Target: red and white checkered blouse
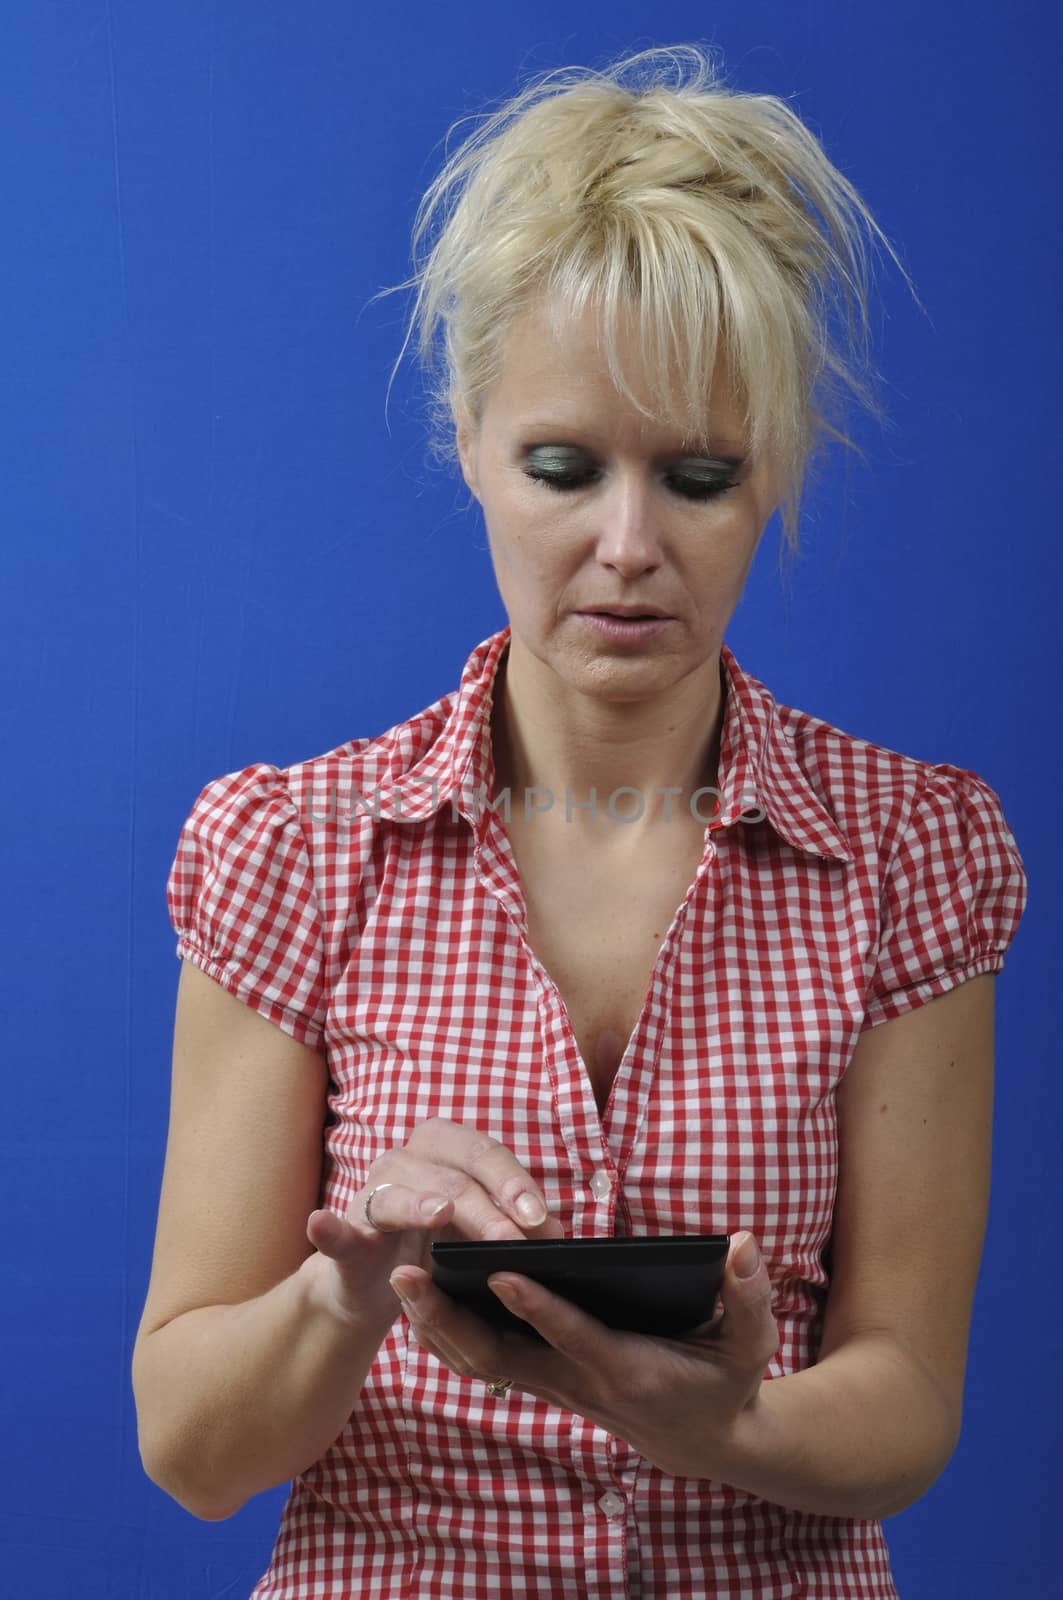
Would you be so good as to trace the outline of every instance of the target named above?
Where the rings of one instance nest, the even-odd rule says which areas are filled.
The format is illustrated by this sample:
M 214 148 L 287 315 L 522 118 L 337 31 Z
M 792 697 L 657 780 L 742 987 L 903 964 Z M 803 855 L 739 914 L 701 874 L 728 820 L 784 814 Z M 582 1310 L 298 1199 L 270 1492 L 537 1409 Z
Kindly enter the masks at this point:
M 525 941 L 522 891 L 494 795 L 489 713 L 495 672 L 509 639 L 508 627 L 473 650 L 457 689 L 401 725 L 285 769 L 260 763 L 207 784 L 183 828 L 167 891 L 180 954 L 299 1041 L 323 1052 L 331 1075 L 321 1204 L 342 1215 L 375 1160 L 435 1115 L 474 1126 L 502 1141 L 535 1177 L 570 1236 L 755 1233 L 769 1269 L 781 1342 L 764 1378 L 781 1378 L 815 1363 L 824 1313 L 837 1163 L 835 1090 L 862 1032 L 1002 964 L 1026 903 L 1025 869 L 995 792 L 972 771 L 910 759 L 780 704 L 721 647 L 724 701 L 717 815 L 704 797 L 705 854 L 669 929 L 602 1115 L 558 990 Z M 536 1596 L 631 1600 L 896 1597 L 881 1522 L 798 1513 L 711 1479 L 670 1478 L 601 1426 L 516 1389 L 499 1401 L 411 1341 L 401 1315 L 382 1345 L 354 1411 L 330 1449 L 293 1481 L 269 1567 L 250 1600 Z

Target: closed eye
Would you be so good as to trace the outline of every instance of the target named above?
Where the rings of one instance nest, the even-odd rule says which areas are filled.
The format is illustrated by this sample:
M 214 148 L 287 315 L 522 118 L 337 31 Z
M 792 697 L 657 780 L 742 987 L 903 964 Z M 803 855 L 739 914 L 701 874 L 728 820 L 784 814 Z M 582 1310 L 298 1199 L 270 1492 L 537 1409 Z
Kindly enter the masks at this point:
M 719 478 L 711 479 L 673 476 L 667 480 L 675 493 L 681 498 L 702 502 L 718 498 L 739 484 L 736 478 Z M 570 492 L 586 486 L 596 479 L 596 473 L 547 473 L 530 468 L 525 470 L 526 476 L 554 491 Z

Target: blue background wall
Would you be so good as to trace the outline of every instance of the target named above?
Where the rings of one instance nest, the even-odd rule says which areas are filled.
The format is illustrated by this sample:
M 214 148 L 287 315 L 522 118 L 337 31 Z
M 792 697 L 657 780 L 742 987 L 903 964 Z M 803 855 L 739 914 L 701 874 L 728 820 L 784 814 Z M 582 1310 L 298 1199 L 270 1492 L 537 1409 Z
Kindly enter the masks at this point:
M 739 87 L 791 96 L 898 243 L 930 316 L 921 315 L 895 272 L 882 274 L 876 331 L 891 428 L 861 429 L 868 465 L 836 463 L 806 510 L 803 559 L 785 587 L 776 573 L 777 528 L 769 530 L 727 642 L 780 699 L 901 752 L 973 768 L 997 788 L 1031 874 L 1030 904 L 998 986 L 998 1081 L 992 1214 L 973 1324 L 964 1436 L 951 1466 L 923 1501 L 886 1525 L 903 1600 L 1048 1595 L 1063 1559 L 1058 1503 L 1060 1304 L 1057 1241 L 1059 907 L 1058 378 L 1058 13 L 1047 5 L 898 0 L 869 10 L 842 0 L 665 0 L 650 13 L 632 0 L 359 8 L 337 0 L 8 2 L 0 67 L 2 622 L 5 882 L 1 1198 L 6 1286 L 0 1407 L 0 1592 L 32 1600 L 241 1600 L 266 1566 L 285 1490 L 262 1495 L 226 1524 L 197 1523 L 143 1476 L 128 1367 L 147 1282 L 165 1140 L 177 965 L 164 888 L 181 824 L 206 781 L 260 759 L 284 765 L 398 722 L 454 687 L 469 650 L 503 623 L 477 507 L 458 480 L 424 464 L 416 373 L 404 362 L 384 420 L 385 380 L 401 344 L 405 297 L 369 298 L 407 275 L 409 224 L 452 122 L 511 92 L 524 75 L 668 42 L 716 42 Z

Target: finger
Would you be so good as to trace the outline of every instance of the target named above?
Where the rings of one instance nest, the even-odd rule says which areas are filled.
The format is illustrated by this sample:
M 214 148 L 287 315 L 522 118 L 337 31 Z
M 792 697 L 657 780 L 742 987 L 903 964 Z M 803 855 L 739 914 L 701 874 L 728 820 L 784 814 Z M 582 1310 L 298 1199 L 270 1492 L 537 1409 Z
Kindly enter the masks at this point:
M 364 1252 L 366 1245 L 380 1238 L 381 1234 L 417 1229 L 430 1229 L 444 1227 L 452 1214 L 452 1201 L 438 1192 L 411 1189 L 399 1184 L 389 1184 L 387 1188 L 380 1188 L 373 1198 L 371 1222 L 365 1216 L 365 1202 L 372 1190 L 366 1188 L 352 1201 L 343 1218 L 325 1209 L 315 1210 L 308 1219 L 307 1232 L 311 1243 L 323 1253 L 338 1261 L 348 1260 Z
M 466 1360 L 457 1347 L 447 1340 L 436 1327 L 432 1327 L 418 1318 L 413 1308 L 403 1301 L 402 1309 L 409 1323 L 411 1341 L 416 1344 L 462 1376 L 471 1376 Z
M 724 1307 L 723 1334 L 729 1340 L 737 1340 L 754 1358 L 769 1361 L 778 1349 L 779 1335 L 772 1309 L 773 1293 L 771 1281 L 754 1236 L 747 1231 L 732 1236 L 721 1290 Z M 748 1271 L 755 1257 L 756 1263 L 753 1272 Z
M 486 1372 L 497 1377 L 502 1341 L 495 1329 L 474 1313 L 460 1306 L 436 1287 L 425 1273 L 414 1268 L 404 1267 L 390 1274 L 389 1282 L 393 1292 L 397 1295 L 418 1342 L 464 1376 L 476 1376 Z
M 440 1163 L 433 1163 L 406 1147 L 389 1153 L 386 1171 L 391 1175 L 385 1182 L 374 1175 L 352 1203 L 347 1213 L 348 1219 L 355 1226 L 366 1225 L 379 1231 L 401 1230 L 410 1226 L 422 1227 L 433 1219 L 429 1208 L 424 1218 L 410 1212 L 409 1195 L 416 1194 L 423 1199 L 448 1200 L 451 1206 L 445 1220 L 458 1237 L 477 1240 L 518 1241 L 525 1239 L 525 1232 L 499 1208 L 476 1180 L 463 1170 Z M 370 1222 L 366 1223 L 365 1203 L 372 1194 Z
M 428 1275 L 412 1267 L 404 1267 L 391 1274 L 392 1289 L 403 1296 L 403 1310 L 415 1340 L 460 1376 L 488 1383 L 502 1376 L 510 1378 L 514 1386 L 553 1404 L 567 1405 L 565 1382 L 572 1375 L 558 1352 L 518 1331 L 509 1328 L 499 1329 L 458 1305 L 435 1286 Z M 407 1304 L 411 1290 L 417 1299 Z
M 449 1195 L 453 1203 L 452 1228 L 457 1237 L 470 1240 L 504 1242 L 524 1240 L 532 1230 L 520 1222 L 488 1193 L 475 1178 L 462 1171 L 440 1167 L 428 1170 L 428 1182 Z
M 564 1236 L 559 1219 L 550 1216 L 545 1196 L 539 1186 L 504 1144 L 479 1130 L 438 1117 L 418 1128 L 406 1148 L 410 1154 L 424 1146 L 437 1166 L 452 1168 L 475 1187 L 460 1186 L 456 1198 L 461 1221 L 469 1224 L 471 1237 L 502 1239 L 529 1236 L 548 1238 Z M 501 1227 L 496 1213 L 513 1221 L 518 1231 Z M 476 1187 L 495 1210 L 477 1202 Z
M 731 1236 L 725 1268 L 723 1291 L 737 1304 L 739 1295 L 743 1304 L 750 1305 L 762 1299 L 766 1290 L 770 1293 L 770 1280 L 755 1237 L 747 1230 Z
M 512 1313 L 532 1325 L 554 1350 L 577 1365 L 603 1376 L 610 1367 L 630 1359 L 632 1336 L 610 1328 L 565 1298 L 555 1294 L 533 1280 L 519 1275 L 507 1273 L 493 1275 L 487 1279 L 489 1288 Z

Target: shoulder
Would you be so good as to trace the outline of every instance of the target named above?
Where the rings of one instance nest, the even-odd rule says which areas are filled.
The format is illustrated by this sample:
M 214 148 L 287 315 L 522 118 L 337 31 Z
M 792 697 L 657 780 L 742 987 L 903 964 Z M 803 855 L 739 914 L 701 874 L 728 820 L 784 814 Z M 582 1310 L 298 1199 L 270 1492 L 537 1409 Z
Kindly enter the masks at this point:
M 801 774 L 833 817 L 858 859 L 871 851 L 881 860 L 889 860 L 913 832 L 936 832 L 965 848 L 979 836 L 1007 852 L 1018 853 L 999 795 L 979 772 L 947 762 L 929 762 L 855 735 L 803 710 L 779 704 L 776 709 L 780 737 L 784 739 Z
M 300 827 L 309 835 L 315 821 L 323 821 L 335 797 L 368 796 L 411 775 L 415 768 L 427 758 L 445 733 L 454 698 L 451 693 L 406 720 L 375 736 L 356 738 L 318 755 L 282 767 L 262 760 L 211 779 L 197 794 L 184 831 L 223 838 L 241 832 Z M 366 820 L 373 821 L 371 812 L 365 810 Z
M 407 719 L 374 736 L 354 739 L 332 750 L 284 769 L 283 777 L 293 804 L 315 833 L 325 824 L 341 819 L 361 834 L 372 834 L 385 822 L 402 818 L 401 800 L 394 806 L 405 785 L 411 791 L 423 777 L 427 785 L 445 765 L 457 692 L 451 692 Z
M 791 707 L 775 707 L 770 759 L 778 814 L 785 818 L 811 807 L 810 789 L 851 854 L 850 873 L 844 878 L 846 913 L 869 931 L 864 1027 L 895 1016 L 975 975 L 1000 971 L 1026 905 L 1027 883 L 1024 865 L 998 794 L 979 773 L 947 762 L 927 762 L 853 735 L 817 717 Z
M 284 769 L 290 797 L 304 815 L 327 816 L 331 802 L 350 811 L 361 832 L 374 831 L 381 823 L 429 818 L 445 796 L 473 776 L 483 777 L 485 728 L 489 719 L 492 688 L 499 661 L 508 644 L 508 627 L 481 641 L 467 657 L 458 685 L 403 721 L 397 722 L 376 736 L 353 739 L 328 752 Z

